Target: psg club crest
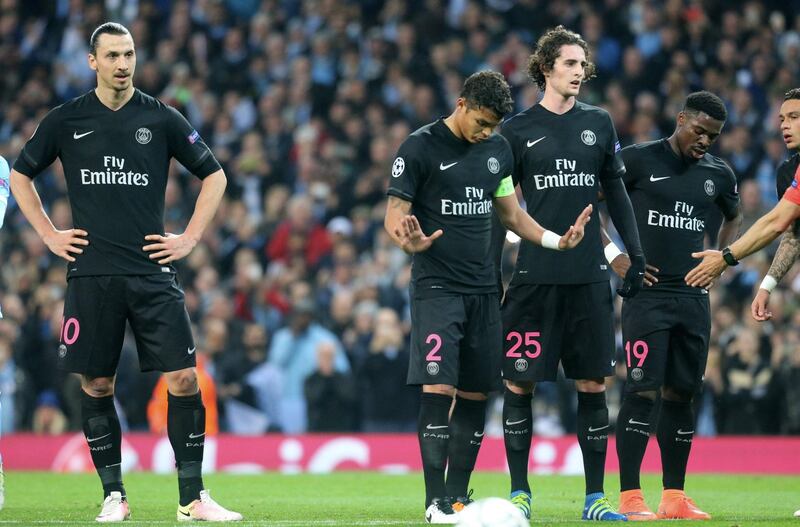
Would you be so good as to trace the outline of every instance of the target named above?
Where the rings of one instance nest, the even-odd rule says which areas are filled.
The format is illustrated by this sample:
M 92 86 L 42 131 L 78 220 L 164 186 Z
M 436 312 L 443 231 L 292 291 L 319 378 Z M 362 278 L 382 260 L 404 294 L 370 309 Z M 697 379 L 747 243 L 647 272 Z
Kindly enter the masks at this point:
M 428 362 L 426 369 L 428 374 L 432 376 L 434 376 L 438 374 L 440 369 L 438 364 L 434 362 Z
M 404 172 L 405 164 L 403 157 L 397 157 L 393 162 L 391 175 L 395 178 L 399 177 Z
M 488 160 L 487 165 L 489 170 L 492 174 L 496 174 L 498 173 L 500 169 L 499 162 L 495 157 L 490 157 Z
M 137 130 L 135 136 L 137 142 L 143 145 L 148 144 L 152 138 L 152 134 L 150 130 L 146 127 L 142 127 Z
M 586 129 L 581 134 L 581 138 L 582 142 L 588 146 L 593 146 L 596 142 L 596 136 L 593 131 Z
M 704 185 L 704 189 L 707 195 L 712 196 L 714 195 L 715 190 L 715 186 L 713 181 L 709 179 L 705 181 Z
M 515 369 L 520 372 L 525 372 L 528 368 L 528 363 L 526 359 L 524 359 L 520 358 L 515 361 Z
M 638 368 L 633 368 L 631 371 L 631 376 L 632 380 L 638 382 L 642 380 L 644 376 L 644 373 L 642 369 L 637 367 Z

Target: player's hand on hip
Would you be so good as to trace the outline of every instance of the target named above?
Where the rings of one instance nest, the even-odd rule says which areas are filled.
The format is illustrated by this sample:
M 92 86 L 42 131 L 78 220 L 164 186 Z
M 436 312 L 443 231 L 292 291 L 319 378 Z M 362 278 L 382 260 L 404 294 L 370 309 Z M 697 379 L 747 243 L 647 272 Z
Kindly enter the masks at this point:
M 89 234 L 81 229 L 68 229 L 66 230 L 55 230 L 43 237 L 43 241 L 50 251 L 54 254 L 70 262 L 75 262 L 75 257 L 71 254 L 82 254 L 83 250 L 81 247 L 89 245 L 89 241 L 85 238 Z
M 770 296 L 770 292 L 763 288 L 759 288 L 757 293 L 751 304 L 751 316 L 757 321 L 762 322 L 771 319 L 773 315 L 767 308 Z
M 564 250 L 571 249 L 577 246 L 583 239 L 585 231 L 585 225 L 590 221 L 593 208 L 590 203 L 580 214 L 573 224 L 563 236 L 559 239 L 559 249 Z
M 617 294 L 624 298 L 632 298 L 640 291 L 643 285 L 647 267 L 645 259 L 643 254 L 630 256 L 630 265 L 625 274 L 621 287 L 617 290 Z
M 149 259 L 156 260 L 160 264 L 166 264 L 180 259 L 188 255 L 196 245 L 196 241 L 188 237 L 184 234 L 178 235 L 170 233 L 163 235 L 153 234 L 145 236 L 145 240 L 156 242 L 144 246 L 143 251 L 150 252 Z
M 624 279 L 631 264 L 628 255 L 623 252 L 615 257 L 610 264 L 612 269 L 616 275 L 623 279 Z M 652 265 L 646 263 L 644 279 L 643 281 L 644 285 L 649 287 L 654 285 L 658 280 L 654 273 L 659 273 L 659 269 Z
M 696 267 L 689 271 L 685 277 L 685 281 L 687 285 L 695 287 L 706 287 L 722 274 L 726 267 L 721 251 L 713 250 L 705 250 L 705 251 L 694 253 L 691 256 L 702 260 Z

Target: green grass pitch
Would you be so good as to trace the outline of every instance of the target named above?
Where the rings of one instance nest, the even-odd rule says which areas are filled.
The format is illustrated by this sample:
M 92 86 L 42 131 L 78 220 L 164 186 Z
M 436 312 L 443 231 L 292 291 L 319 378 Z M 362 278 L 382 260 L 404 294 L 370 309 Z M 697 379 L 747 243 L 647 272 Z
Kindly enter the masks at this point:
M 205 477 L 206 485 L 218 502 L 245 515 L 244 525 L 293 527 L 310 526 L 424 526 L 422 474 L 396 475 L 351 472 L 326 475 L 210 475 Z M 800 519 L 792 519 L 793 512 L 800 507 L 800 477 L 736 475 L 695 475 L 689 477 L 687 491 L 714 519 L 700 525 L 711 526 L 800 526 Z M 98 525 L 92 521 L 99 510 L 101 493 L 96 475 L 71 475 L 14 471 L 6 473 L 6 506 L 0 513 L 0 525 Z M 128 525 L 185 525 L 176 523 L 177 485 L 173 476 L 137 473 L 126 476 L 126 490 L 131 504 L 132 520 Z M 583 498 L 583 479 L 579 477 L 536 475 L 531 478 L 534 494 L 534 525 L 588 525 L 579 520 Z M 508 491 L 507 475 L 495 473 L 475 473 L 472 482 L 476 497 L 506 496 Z M 656 509 L 660 495 L 660 478 L 649 476 L 643 479 L 645 495 L 650 506 Z M 610 500 L 616 505 L 618 501 L 616 474 L 608 474 L 606 486 Z M 659 523 L 675 526 L 697 523 L 671 521 Z

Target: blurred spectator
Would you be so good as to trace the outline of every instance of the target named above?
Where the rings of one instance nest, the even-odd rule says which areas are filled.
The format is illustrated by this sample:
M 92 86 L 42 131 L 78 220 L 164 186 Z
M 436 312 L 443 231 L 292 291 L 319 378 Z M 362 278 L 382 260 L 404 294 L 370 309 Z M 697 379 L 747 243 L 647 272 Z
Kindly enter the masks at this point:
M 65 433 L 67 429 L 67 420 L 59 405 L 58 399 L 56 395 L 53 391 L 46 391 L 41 393 L 37 399 L 36 406 L 33 415 L 33 433 L 41 435 L 57 435 Z
M 301 298 L 294 303 L 289 318 L 289 326 L 275 332 L 269 353 L 268 362 L 281 372 L 284 380 L 280 403 L 280 427 L 286 433 L 298 433 L 307 430 L 307 410 L 304 395 L 304 384 L 306 379 L 317 369 L 317 349 L 323 343 L 328 342 L 334 347 L 333 368 L 338 372 L 346 372 L 350 370 L 346 356 L 337 337 L 315 321 L 316 306 L 309 298 Z
M 357 421 L 356 404 L 358 394 L 354 380 L 349 372 L 339 372 L 335 370 L 335 364 L 337 350 L 335 343 L 328 341 L 323 341 L 317 346 L 316 369 L 304 382 L 304 393 L 308 411 L 308 424 L 307 431 L 312 432 L 343 432 L 355 430 Z
M 391 309 L 385 308 L 379 310 L 374 318 L 372 335 L 368 347 L 368 354 L 364 360 L 358 374 L 359 393 L 364 394 L 361 400 L 362 430 L 366 432 L 413 432 L 416 428 L 416 419 L 418 399 L 417 391 L 406 384 L 409 355 L 402 327 L 395 311 Z

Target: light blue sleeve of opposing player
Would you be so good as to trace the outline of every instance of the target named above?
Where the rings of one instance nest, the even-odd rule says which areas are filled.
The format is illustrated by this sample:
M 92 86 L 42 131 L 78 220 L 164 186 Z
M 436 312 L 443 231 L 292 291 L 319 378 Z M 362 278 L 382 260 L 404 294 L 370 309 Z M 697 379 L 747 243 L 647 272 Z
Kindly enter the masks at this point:
M 0 227 L 2 227 L 8 200 L 10 193 L 10 170 L 7 161 L 0 155 Z
M 0 227 L 2 227 L 8 200 L 10 193 L 10 170 L 7 161 L 0 155 Z M 0 309 L 0 319 L 4 318 Z

